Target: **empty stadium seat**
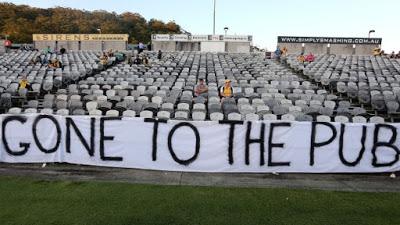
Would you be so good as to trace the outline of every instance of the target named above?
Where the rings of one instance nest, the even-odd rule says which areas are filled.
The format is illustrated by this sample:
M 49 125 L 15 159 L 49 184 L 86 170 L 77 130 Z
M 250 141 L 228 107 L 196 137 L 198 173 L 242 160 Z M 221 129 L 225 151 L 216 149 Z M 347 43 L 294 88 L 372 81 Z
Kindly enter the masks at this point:
M 211 120 L 215 121 L 224 119 L 249 120 L 328 121 L 349 122 L 372 121 L 384 122 L 384 117 L 396 121 L 399 108 L 400 86 L 400 65 L 398 61 L 383 57 L 319 55 L 314 62 L 303 66 L 298 63 L 295 55 L 288 55 L 286 65 L 273 60 L 265 60 L 262 54 L 227 54 L 184 52 L 180 53 L 172 52 L 167 54 L 176 60 L 172 61 L 167 59 L 159 60 L 147 67 L 122 63 L 113 63 L 110 67 L 100 70 L 96 63 L 101 53 L 88 51 L 70 52 L 62 56 L 47 54 L 49 58 L 59 57 L 66 66 L 63 70 L 49 70 L 43 65 L 28 66 L 31 59 L 41 53 L 31 51 L 7 53 L 0 57 L 0 107 L 4 113 L 30 113 L 39 112 L 48 114 L 53 113 L 60 115 L 115 115 L 132 117 L 138 115 L 147 118 L 154 118 L 188 120 Z M 204 78 L 209 88 L 208 95 L 194 97 L 194 90 L 199 78 Z M 230 80 L 233 87 L 233 97 L 222 99 L 218 92 L 226 79 Z M 18 90 L 18 81 L 24 75 L 28 75 L 28 79 L 32 84 L 32 91 Z M 156 52 L 147 52 L 150 59 L 156 59 Z M 19 63 L 19 67 L 9 67 L 14 61 Z M 370 115 L 377 115 L 382 119 L 376 119 Z

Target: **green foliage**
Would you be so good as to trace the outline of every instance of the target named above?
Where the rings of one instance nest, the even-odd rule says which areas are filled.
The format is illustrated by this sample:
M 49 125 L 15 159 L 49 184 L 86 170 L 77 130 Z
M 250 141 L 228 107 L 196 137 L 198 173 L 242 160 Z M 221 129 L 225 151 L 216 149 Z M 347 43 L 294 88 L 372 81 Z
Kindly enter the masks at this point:
M 154 19 L 148 21 L 137 13 L 126 12 L 119 15 L 114 12 L 109 12 L 101 10 L 91 12 L 87 11 L 60 7 L 46 9 L 36 8 L 25 5 L 17 5 L 10 3 L 0 3 L 0 36 L 9 35 L 9 38 L 15 43 L 32 43 L 32 33 L 98 33 L 97 29 L 101 29 L 102 33 L 126 33 L 130 35 L 129 43 L 136 43 L 140 41 L 144 43 L 150 42 L 151 34 L 158 33 L 181 33 L 180 26 L 173 21 L 166 23 L 162 21 Z

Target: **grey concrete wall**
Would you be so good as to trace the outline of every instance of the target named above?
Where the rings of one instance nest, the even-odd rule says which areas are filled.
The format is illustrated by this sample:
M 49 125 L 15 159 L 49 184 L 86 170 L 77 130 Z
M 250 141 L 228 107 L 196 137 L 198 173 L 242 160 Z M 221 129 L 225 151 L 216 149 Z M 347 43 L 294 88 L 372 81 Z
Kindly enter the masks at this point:
M 118 51 L 125 51 L 127 49 L 127 45 L 126 42 L 122 41 L 107 41 L 105 42 L 104 43 L 104 50 L 109 50 L 111 49 L 115 51 L 115 50 Z
M 248 42 L 226 42 L 226 48 L 225 48 L 227 52 L 232 53 L 249 53 L 250 51 L 250 43 Z
M 372 55 L 373 49 L 378 48 L 379 48 L 379 45 L 356 45 L 356 55 Z
M 201 51 L 204 52 L 226 52 L 225 46 L 225 42 L 221 41 L 203 41 L 205 42 L 201 42 Z
M 200 42 L 193 42 L 193 46 L 192 44 L 193 50 L 191 51 L 200 51 L 201 49 L 200 45 L 201 46 Z
M 54 50 L 56 48 L 56 44 L 55 41 L 35 41 L 34 44 L 35 48 L 39 50 L 41 50 L 47 48 L 49 45 L 52 50 Z
M 176 51 L 176 42 L 170 41 L 154 41 L 152 42 L 153 48 L 151 48 L 155 51 L 156 51 L 160 50 L 164 52 L 171 52 Z
M 304 54 L 312 53 L 315 54 L 326 54 L 327 52 L 327 44 L 318 44 L 306 43 L 304 47 Z
M 288 51 L 288 54 L 300 54 L 302 51 L 302 44 L 296 43 L 278 43 L 278 45 L 282 50 L 285 46 Z M 274 51 L 275 51 L 275 49 L 271 50 Z
M 72 50 L 73 51 L 78 51 L 79 49 L 79 42 L 77 41 L 58 41 L 57 44 L 57 50 L 59 50 L 63 47 L 68 51 Z
M 315 54 L 326 54 L 327 52 L 327 44 L 319 44 L 305 43 L 304 48 L 304 54 L 312 53 Z M 302 48 L 302 43 L 278 43 L 278 47 L 279 45 L 282 50 L 285 46 L 287 48 L 288 52 L 288 54 L 299 54 L 302 52 L 303 46 Z
M 81 50 L 85 50 L 90 51 L 90 50 L 95 51 L 103 51 L 102 45 L 103 45 L 101 41 L 82 41 L 81 44 Z
M 179 51 L 200 51 L 200 42 L 178 42 L 176 45 L 176 49 L 174 50 Z
M 353 55 L 353 44 L 331 44 L 330 54 L 343 55 Z

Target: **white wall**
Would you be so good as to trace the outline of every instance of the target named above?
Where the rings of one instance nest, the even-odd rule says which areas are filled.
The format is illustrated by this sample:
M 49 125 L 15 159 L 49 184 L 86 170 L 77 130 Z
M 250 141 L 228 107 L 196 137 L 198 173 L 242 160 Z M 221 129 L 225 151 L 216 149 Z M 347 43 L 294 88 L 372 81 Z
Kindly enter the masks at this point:
M 221 41 L 215 41 L 211 42 L 201 42 L 201 45 L 200 50 L 203 52 L 225 52 L 225 42 Z
M 250 51 L 250 42 L 226 42 L 226 51 L 230 53 L 249 53 Z
M 100 41 L 82 41 L 81 44 L 81 50 L 88 51 L 86 50 L 93 51 L 103 51 L 102 46 L 102 42 Z
M 152 50 L 155 51 L 162 50 L 160 51 L 167 52 L 172 52 L 176 51 L 176 42 L 174 41 L 152 41 Z

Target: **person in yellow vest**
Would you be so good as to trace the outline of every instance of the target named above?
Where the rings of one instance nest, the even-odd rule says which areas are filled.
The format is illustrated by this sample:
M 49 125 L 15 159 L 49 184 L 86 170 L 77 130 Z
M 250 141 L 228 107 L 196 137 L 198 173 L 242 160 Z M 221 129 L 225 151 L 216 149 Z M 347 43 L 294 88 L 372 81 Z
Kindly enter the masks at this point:
M 229 80 L 225 80 L 225 83 L 223 87 L 221 87 L 220 92 L 221 97 L 225 98 L 229 98 L 233 96 L 233 90 L 231 86 L 231 81 Z
M 29 88 L 29 84 L 27 79 L 26 76 L 23 76 L 19 83 L 19 87 L 20 91 L 22 89 L 27 89 Z

